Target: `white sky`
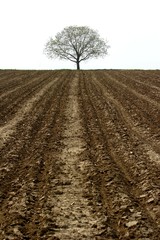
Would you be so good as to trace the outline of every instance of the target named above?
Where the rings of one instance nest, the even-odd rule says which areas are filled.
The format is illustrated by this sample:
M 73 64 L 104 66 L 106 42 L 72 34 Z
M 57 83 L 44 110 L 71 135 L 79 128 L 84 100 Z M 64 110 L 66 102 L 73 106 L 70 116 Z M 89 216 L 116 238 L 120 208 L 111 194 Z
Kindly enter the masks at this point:
M 145 69 L 160 69 L 160 0 L 82 0 L 78 1 L 72 0 L 0 0 L 0 69 L 50 69 L 75 68 L 74 63 L 68 61 L 52 60 L 47 58 L 43 53 L 44 47 L 49 38 L 53 37 L 65 27 L 72 25 L 84 26 L 88 26 L 93 29 L 98 31 L 101 37 L 107 39 L 110 47 L 108 56 L 103 59 L 90 60 L 81 63 L 81 68 L 88 69 Z

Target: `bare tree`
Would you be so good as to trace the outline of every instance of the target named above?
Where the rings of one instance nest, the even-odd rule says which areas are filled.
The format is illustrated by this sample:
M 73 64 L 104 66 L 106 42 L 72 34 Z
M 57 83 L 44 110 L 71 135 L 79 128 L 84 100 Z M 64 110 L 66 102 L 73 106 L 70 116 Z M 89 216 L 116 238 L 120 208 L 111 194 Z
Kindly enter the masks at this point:
M 86 26 L 79 27 L 77 26 L 71 26 L 64 28 L 59 34 L 58 32 L 54 39 L 50 38 L 45 47 L 45 54 L 50 58 L 58 57 L 60 59 L 65 59 L 73 62 L 76 63 L 78 71 L 80 68 L 80 62 L 83 61 L 93 58 L 103 57 L 104 56 L 108 53 L 107 51 L 109 47 L 107 44 L 107 42 L 100 38 L 99 34 L 95 31 Z

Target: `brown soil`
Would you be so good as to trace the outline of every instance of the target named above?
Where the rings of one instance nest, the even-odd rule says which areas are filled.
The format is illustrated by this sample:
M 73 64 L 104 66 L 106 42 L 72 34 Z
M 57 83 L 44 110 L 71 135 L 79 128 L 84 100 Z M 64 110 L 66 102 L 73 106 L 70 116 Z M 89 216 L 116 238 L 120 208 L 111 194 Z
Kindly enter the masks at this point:
M 160 232 L 160 71 L 124 70 L 114 70 L 72 71 L 68 70 L 50 71 L 28 71 L 0 70 L 0 77 L 0 223 L 0 240 L 17 240 L 26 239 L 37 240 L 80 239 L 95 240 L 102 239 L 113 240 L 117 239 L 128 240 L 132 239 L 139 240 L 158 240 Z

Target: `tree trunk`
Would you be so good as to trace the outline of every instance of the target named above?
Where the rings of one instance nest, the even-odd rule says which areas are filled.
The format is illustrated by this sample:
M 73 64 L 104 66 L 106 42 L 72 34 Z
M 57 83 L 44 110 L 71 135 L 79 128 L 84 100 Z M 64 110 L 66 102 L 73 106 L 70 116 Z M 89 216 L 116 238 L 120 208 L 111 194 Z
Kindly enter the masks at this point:
M 77 70 L 80 70 L 80 63 L 81 62 L 77 61 Z

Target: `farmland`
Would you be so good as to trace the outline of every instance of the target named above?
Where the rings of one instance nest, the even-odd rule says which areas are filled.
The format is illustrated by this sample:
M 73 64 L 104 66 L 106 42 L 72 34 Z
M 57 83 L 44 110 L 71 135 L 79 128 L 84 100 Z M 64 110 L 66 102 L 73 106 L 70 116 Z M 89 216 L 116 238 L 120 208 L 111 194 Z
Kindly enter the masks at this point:
M 160 71 L 156 70 L 83 70 L 79 71 L 69 70 L 40 71 L 14 70 L 0 70 L 0 240 L 5 239 L 19 240 L 24 239 L 38 240 L 43 239 L 47 240 L 70 239 L 105 239 L 109 240 L 124 239 L 158 240 L 160 232 Z

